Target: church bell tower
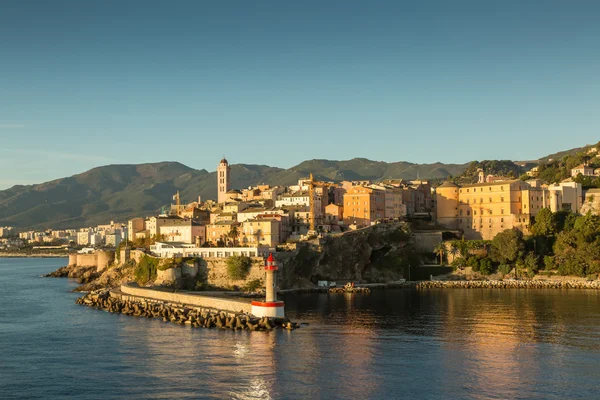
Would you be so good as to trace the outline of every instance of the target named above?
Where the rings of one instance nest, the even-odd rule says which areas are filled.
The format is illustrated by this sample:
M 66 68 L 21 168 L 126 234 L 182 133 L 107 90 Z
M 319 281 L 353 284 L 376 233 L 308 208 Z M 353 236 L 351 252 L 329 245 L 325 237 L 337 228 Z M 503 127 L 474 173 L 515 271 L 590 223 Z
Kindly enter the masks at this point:
M 222 203 L 226 201 L 226 194 L 230 189 L 230 167 L 227 160 L 224 157 L 220 162 L 217 168 L 217 177 L 218 199 L 218 203 Z

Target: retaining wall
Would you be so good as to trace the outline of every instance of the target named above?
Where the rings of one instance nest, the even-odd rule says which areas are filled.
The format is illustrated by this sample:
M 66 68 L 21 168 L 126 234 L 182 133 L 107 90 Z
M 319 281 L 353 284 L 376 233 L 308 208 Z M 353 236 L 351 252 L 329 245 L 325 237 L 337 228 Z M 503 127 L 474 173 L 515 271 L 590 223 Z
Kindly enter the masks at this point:
M 255 280 L 260 280 L 264 282 L 265 276 L 264 263 L 264 259 L 260 257 L 252 257 L 252 264 L 246 279 L 240 280 L 233 280 L 228 277 L 226 259 L 224 258 L 211 258 L 201 259 L 199 265 L 199 272 L 206 274 L 208 284 L 220 287 L 244 286 L 248 282 Z

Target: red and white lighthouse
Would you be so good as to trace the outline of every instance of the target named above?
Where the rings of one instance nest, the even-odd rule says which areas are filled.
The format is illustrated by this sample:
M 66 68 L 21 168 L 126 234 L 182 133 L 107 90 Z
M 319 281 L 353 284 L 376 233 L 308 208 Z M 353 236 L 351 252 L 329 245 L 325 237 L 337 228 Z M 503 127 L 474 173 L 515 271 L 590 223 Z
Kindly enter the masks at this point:
M 266 279 L 265 277 L 266 289 L 266 296 L 265 301 L 252 301 L 252 314 L 258 317 L 285 317 L 284 305 L 284 301 L 278 301 L 276 292 L 277 286 L 277 274 L 278 268 L 271 253 L 267 259 L 265 265 Z

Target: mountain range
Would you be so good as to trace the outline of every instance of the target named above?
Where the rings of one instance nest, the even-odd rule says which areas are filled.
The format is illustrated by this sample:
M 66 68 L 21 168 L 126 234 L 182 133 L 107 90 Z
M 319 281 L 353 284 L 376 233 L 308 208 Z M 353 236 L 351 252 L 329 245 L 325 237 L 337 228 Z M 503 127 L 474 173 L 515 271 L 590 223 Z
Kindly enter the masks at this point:
M 115 220 L 123 222 L 132 217 L 151 215 L 172 202 L 172 196 L 179 190 L 183 202 L 195 201 L 200 195 L 202 199 L 216 198 L 216 172 L 209 172 L 205 169 L 197 170 L 176 162 L 159 162 L 146 164 L 128 165 L 111 165 L 95 168 L 80 174 L 35 185 L 17 185 L 0 192 L 0 226 L 11 225 L 19 229 L 32 228 L 74 228 L 90 226 Z M 282 185 L 291 185 L 312 172 L 317 180 L 335 181 L 350 180 L 378 180 L 391 178 L 414 179 L 418 177 L 425 179 L 441 179 L 462 174 L 472 164 L 445 164 L 441 163 L 417 164 L 406 162 L 387 163 L 360 158 L 344 161 L 320 160 L 309 160 L 288 169 L 259 165 L 235 164 L 231 166 L 232 188 L 240 189 L 259 184 Z

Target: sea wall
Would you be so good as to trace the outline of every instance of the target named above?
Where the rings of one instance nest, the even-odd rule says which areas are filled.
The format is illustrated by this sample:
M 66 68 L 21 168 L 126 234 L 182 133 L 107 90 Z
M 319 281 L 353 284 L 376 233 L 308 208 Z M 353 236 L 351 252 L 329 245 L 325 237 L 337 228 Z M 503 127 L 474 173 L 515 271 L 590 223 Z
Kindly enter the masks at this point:
M 420 289 L 441 288 L 463 288 L 467 289 L 478 288 L 501 288 L 548 289 L 600 289 L 600 280 L 591 281 L 575 280 L 499 280 L 477 281 L 423 281 L 416 284 L 416 288 Z
M 251 313 L 251 303 L 233 299 L 220 298 L 196 294 L 180 293 L 171 292 L 158 289 L 142 288 L 132 284 L 122 284 L 120 290 L 122 298 L 126 300 L 136 300 L 127 296 L 133 296 L 139 300 L 155 300 L 174 303 L 179 303 L 192 306 L 234 312 Z
M 154 299 L 146 299 L 135 296 L 122 294 L 106 290 L 91 292 L 76 300 L 76 304 L 92 307 L 106 311 L 131 316 L 161 319 L 165 322 L 170 322 L 197 328 L 214 328 L 235 330 L 266 331 L 280 328 L 281 329 L 292 330 L 298 328 L 299 324 L 290 321 L 284 317 L 265 317 L 259 318 L 246 313 L 228 312 L 201 307 L 191 307 L 183 304 L 166 302 Z

